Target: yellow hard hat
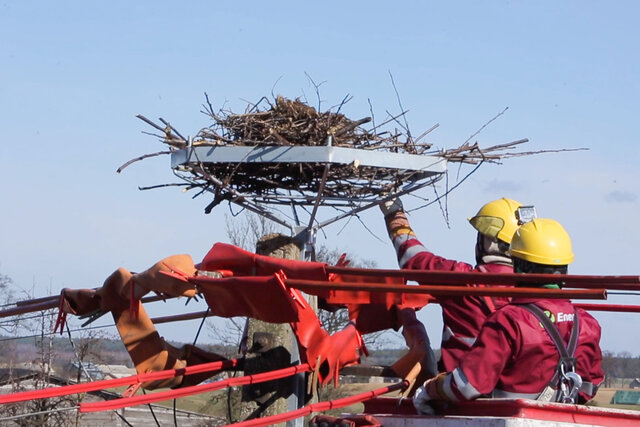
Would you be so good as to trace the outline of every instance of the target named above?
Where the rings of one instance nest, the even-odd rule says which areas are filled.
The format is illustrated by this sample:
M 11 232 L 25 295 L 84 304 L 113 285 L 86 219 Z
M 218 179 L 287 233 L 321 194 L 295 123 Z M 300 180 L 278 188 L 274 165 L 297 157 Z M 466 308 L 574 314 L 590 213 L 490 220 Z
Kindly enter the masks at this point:
M 511 242 L 514 233 L 518 227 L 518 220 L 516 216 L 516 210 L 523 205 L 515 200 L 506 198 L 502 198 L 488 203 L 483 206 L 474 217 L 468 219 L 471 225 L 480 233 L 487 236 L 497 238 L 507 243 Z
M 574 259 L 570 237 L 561 224 L 554 220 L 550 219 L 538 218 L 524 224 L 518 228 L 513 237 L 510 248 L 508 253 L 513 257 L 522 259 L 534 263 L 548 265 L 569 265 Z

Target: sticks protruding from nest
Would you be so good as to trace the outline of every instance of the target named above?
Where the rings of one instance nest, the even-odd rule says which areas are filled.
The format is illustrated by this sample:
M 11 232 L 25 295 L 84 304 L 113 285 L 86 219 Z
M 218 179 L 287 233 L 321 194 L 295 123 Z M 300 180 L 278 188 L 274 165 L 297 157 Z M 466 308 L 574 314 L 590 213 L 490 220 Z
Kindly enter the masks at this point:
M 470 143 L 484 128 L 506 112 L 506 108 L 482 126 L 457 148 L 435 151 L 430 143 L 420 143 L 421 139 L 440 125 L 436 124 L 414 140 L 409 132 L 404 110 L 397 115 L 387 114 L 389 118 L 367 130 L 362 126 L 372 121 L 372 117 L 351 120 L 339 112 L 350 97 L 345 97 L 335 112 L 331 110 L 322 112 L 298 99 L 289 99 L 279 96 L 272 100 L 264 96 L 256 103 L 248 103 L 245 113 L 239 114 L 224 110 L 215 111 L 207 94 L 203 112 L 214 121 L 211 125 L 200 130 L 192 141 L 186 139 L 165 120 L 160 118 L 161 126 L 141 115 L 136 116 L 163 134 L 162 141 L 171 147 L 171 151 L 141 156 L 126 163 L 118 171 L 136 161 L 185 148 L 191 144 L 195 146 L 314 146 L 327 145 L 329 135 L 333 146 L 441 157 L 450 162 L 477 164 L 483 162 L 497 163 L 505 158 L 548 152 L 571 151 L 565 149 L 528 152 L 513 152 L 515 148 L 529 140 L 522 139 L 481 149 L 477 142 Z M 206 210 L 229 198 L 228 192 L 265 197 L 298 195 L 299 198 L 311 201 L 317 200 L 319 190 L 323 197 L 350 199 L 375 197 L 395 191 L 399 186 L 415 179 L 417 172 L 379 167 L 364 167 L 356 165 L 333 165 L 327 178 L 323 181 L 324 166 L 310 163 L 199 163 L 186 168 L 183 178 L 190 183 L 189 189 L 195 187 L 214 189 L 216 197 Z M 386 129 L 394 124 L 400 128 Z
M 195 145 L 295 145 L 312 146 L 325 145 L 328 136 L 333 136 L 333 145 L 354 148 L 376 148 L 390 142 L 399 142 L 387 135 L 377 135 L 360 127 L 371 120 L 370 116 L 357 120 L 350 120 L 345 115 L 329 111 L 321 112 L 299 100 L 291 100 L 278 96 L 273 104 L 264 99 L 269 109 L 261 110 L 258 104 L 252 105 L 250 112 L 239 114 L 222 111 L 214 113 L 209 105 L 204 109 L 214 122 L 211 126 L 201 130 L 194 141 Z

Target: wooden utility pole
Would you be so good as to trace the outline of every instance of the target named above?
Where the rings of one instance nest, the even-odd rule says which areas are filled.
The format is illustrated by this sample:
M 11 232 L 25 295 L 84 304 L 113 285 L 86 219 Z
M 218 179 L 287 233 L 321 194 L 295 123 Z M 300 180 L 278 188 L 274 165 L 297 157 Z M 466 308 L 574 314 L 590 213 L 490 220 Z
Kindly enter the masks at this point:
M 245 335 L 246 339 L 247 355 L 244 374 L 248 375 L 283 368 L 299 360 L 296 341 L 293 336 L 289 325 L 269 323 L 253 319 L 248 319 Z M 294 408 L 290 408 L 291 402 L 287 403 L 287 397 L 293 394 L 300 398 L 299 390 L 301 386 L 304 391 L 304 384 L 300 385 L 300 378 L 295 377 L 258 384 L 250 385 L 243 388 L 240 418 L 242 419 L 262 417 L 285 412 Z M 261 237 L 256 246 L 256 254 L 288 259 L 299 259 L 301 251 L 300 242 L 293 238 L 279 234 L 271 234 Z M 297 402 L 298 407 L 305 402 Z

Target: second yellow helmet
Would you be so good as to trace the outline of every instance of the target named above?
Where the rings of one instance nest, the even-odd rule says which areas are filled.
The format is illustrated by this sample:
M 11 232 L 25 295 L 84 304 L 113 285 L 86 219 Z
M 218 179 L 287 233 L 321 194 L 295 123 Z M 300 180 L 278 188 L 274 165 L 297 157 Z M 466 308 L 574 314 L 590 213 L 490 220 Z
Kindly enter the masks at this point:
M 574 261 L 574 256 L 571 241 L 569 236 L 565 229 L 557 221 L 550 219 L 538 218 L 526 223 L 519 227 L 514 236 L 508 253 L 513 257 L 522 259 L 536 264 L 553 265 L 567 265 Z

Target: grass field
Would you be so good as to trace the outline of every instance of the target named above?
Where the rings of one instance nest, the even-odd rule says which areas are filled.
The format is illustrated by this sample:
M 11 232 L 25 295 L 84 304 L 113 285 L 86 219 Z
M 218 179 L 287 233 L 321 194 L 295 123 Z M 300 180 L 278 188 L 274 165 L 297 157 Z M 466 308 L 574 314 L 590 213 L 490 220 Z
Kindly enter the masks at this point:
M 630 389 L 612 388 L 601 388 L 598 392 L 593 400 L 589 402 L 589 405 L 593 406 L 614 408 L 618 409 L 629 410 L 640 410 L 640 405 L 625 405 L 615 404 L 611 403 L 614 395 L 616 391 L 621 390 L 628 390 Z

